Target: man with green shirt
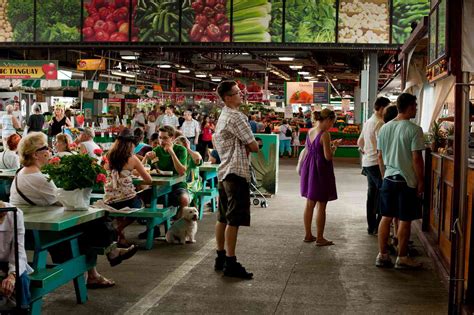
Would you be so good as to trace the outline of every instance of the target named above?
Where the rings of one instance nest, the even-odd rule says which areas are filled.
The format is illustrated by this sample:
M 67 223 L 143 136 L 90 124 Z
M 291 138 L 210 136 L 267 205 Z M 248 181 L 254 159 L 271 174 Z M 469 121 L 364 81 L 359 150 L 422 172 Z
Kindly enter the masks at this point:
M 423 265 L 407 255 L 409 241 L 411 229 L 411 221 L 421 219 L 421 200 L 424 189 L 424 166 L 422 151 L 425 147 L 422 128 L 409 120 L 415 118 L 417 110 L 416 96 L 403 92 L 397 99 L 397 108 L 399 113 L 397 117 L 383 126 L 380 130 L 377 141 L 378 157 L 378 162 L 383 179 L 382 186 L 380 190 L 380 207 L 382 219 L 379 225 L 378 235 L 379 251 L 376 261 L 376 267 L 392 267 L 393 265 L 387 250 L 387 243 L 390 231 L 390 226 L 393 218 L 398 218 L 400 222 L 397 234 L 399 240 L 398 251 L 395 268 L 400 269 L 410 269 L 419 268 Z

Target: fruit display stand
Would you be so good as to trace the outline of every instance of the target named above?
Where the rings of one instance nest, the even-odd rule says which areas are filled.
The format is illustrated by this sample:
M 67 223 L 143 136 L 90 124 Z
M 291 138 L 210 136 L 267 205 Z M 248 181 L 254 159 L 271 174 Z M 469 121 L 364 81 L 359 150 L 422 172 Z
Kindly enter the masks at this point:
M 355 132 L 355 128 L 350 128 L 350 133 L 346 132 L 330 131 L 331 139 L 342 139 L 342 141 L 335 153 L 335 157 L 343 157 L 358 158 L 360 155 L 357 144 L 357 140 L 360 134 Z M 309 129 L 307 128 L 300 128 L 300 141 L 301 145 L 300 150 L 304 147 L 304 144 L 306 139 L 307 133 Z

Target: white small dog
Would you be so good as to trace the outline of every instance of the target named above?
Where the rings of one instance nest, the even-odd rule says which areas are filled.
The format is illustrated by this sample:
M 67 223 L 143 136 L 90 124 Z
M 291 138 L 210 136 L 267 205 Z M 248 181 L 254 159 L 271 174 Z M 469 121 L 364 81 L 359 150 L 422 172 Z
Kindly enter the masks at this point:
M 191 243 L 195 243 L 195 235 L 197 231 L 197 222 L 199 214 L 198 210 L 194 207 L 184 207 L 181 211 L 181 218 L 174 222 L 171 227 L 166 234 L 166 240 L 168 243 L 183 244 L 187 242 Z

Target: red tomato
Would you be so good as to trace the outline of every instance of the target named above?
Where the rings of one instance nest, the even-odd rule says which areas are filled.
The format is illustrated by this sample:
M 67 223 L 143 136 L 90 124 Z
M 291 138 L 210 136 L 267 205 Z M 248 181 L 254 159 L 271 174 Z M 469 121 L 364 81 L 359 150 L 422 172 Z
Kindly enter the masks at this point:
M 220 24 L 219 28 L 222 34 L 229 35 L 230 33 L 230 25 L 229 23 L 225 23 L 221 25 Z
M 94 26 L 95 22 L 95 20 L 91 17 L 87 17 L 84 21 L 84 27 L 90 27 L 92 28 Z
M 94 31 L 92 27 L 84 27 L 82 30 L 82 32 L 85 38 L 89 38 L 93 36 L 94 36 Z
M 211 24 L 207 26 L 205 35 L 210 39 L 216 41 L 220 40 L 221 34 L 220 28 L 215 25 L 215 24 Z
M 114 22 L 114 17 L 115 17 L 113 13 L 109 13 L 111 14 L 108 14 L 105 20 L 106 21 L 110 21 Z
M 226 36 L 223 37 L 222 42 L 230 42 L 230 37 L 226 35 Z
M 119 28 L 119 32 L 126 34 L 128 34 L 129 30 L 129 23 L 125 23 L 121 24 Z
M 110 41 L 123 42 L 129 41 L 128 40 L 128 36 L 126 34 L 118 32 L 114 32 L 110 37 Z
M 200 14 L 198 15 L 197 15 L 195 19 L 195 23 L 201 25 L 202 27 L 206 27 L 208 25 L 208 21 L 206 17 L 207 16 L 205 16 L 201 14 Z
M 116 24 L 119 29 L 121 25 L 127 22 L 124 20 L 120 21 L 119 20 Z
M 101 7 L 98 11 L 99 15 L 102 20 L 105 20 L 108 14 L 109 14 L 109 10 L 105 7 Z
M 95 37 L 97 41 L 108 41 L 110 37 L 107 33 L 101 30 L 96 32 Z
M 111 21 L 107 21 L 104 26 L 103 28 L 106 32 L 110 34 L 116 31 L 117 29 L 117 27 L 115 23 Z
M 96 7 L 97 8 L 103 7 L 105 4 L 105 0 L 92 0 L 92 5 Z
M 95 22 L 94 27 L 93 27 L 95 32 L 101 31 L 105 28 L 103 27 L 107 24 L 104 21 L 100 20 L 99 20 Z
M 91 18 L 94 20 L 95 23 L 97 21 L 100 20 L 100 15 L 97 13 L 93 14 L 91 14 L 90 17 Z
M 203 10 L 203 14 L 209 18 L 213 18 L 215 14 L 215 11 L 210 7 L 205 7 Z
M 119 7 L 123 6 L 125 1 L 123 0 L 115 0 L 115 7 Z
M 190 31 L 189 36 L 190 34 L 190 39 L 193 41 L 199 41 L 201 38 L 204 32 L 204 28 L 200 25 L 198 24 L 194 24 Z
M 211 41 L 208 37 L 204 36 L 203 36 L 200 41 L 203 42 L 211 42 Z
M 217 1 L 215 0 L 206 0 L 206 6 L 210 7 L 214 7 L 215 6 Z

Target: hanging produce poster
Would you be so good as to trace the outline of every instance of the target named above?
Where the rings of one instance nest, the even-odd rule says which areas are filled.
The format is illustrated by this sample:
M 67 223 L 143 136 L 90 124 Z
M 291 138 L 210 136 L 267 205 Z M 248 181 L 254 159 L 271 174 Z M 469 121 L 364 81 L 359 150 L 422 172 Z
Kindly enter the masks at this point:
M 339 8 L 338 35 L 338 39 L 340 43 L 378 44 L 378 43 L 389 44 L 389 0 L 341 0 Z
M 313 82 L 313 103 L 322 104 L 329 104 L 330 100 L 330 86 L 328 82 Z
M 422 20 L 424 16 L 428 16 L 430 9 L 430 0 L 393 0 L 392 32 L 392 43 L 403 44 L 407 40 L 411 33 L 412 29 L 412 23 L 418 23 Z
M 56 80 L 58 73 L 58 61 L 46 61 L 42 60 L 26 61 L 0 60 L 0 79 L 37 79 Z
M 285 24 L 285 42 L 292 43 L 332 43 L 336 41 L 336 0 L 290 0 L 286 1 Z
M 446 13 L 447 15 L 446 6 L 447 2 L 446 0 L 442 0 L 439 5 L 438 8 L 438 29 L 437 34 L 438 38 L 437 43 L 437 57 L 439 58 L 445 55 L 446 53 L 446 31 L 447 33 L 446 24 Z
M 35 39 L 33 38 L 34 20 L 34 0 L 0 0 L 0 30 L 4 31 L 0 33 L 0 42 L 31 42 Z
M 139 0 L 136 9 L 136 18 L 134 21 L 134 26 L 139 29 L 138 36 L 138 41 L 143 42 L 179 42 L 179 22 L 180 0 L 155 0 L 151 1 L 147 0 Z M 191 1 L 185 0 L 182 5 L 183 23 L 189 24 L 190 20 L 189 16 L 192 9 L 190 5 Z
M 183 4 L 186 8 L 191 7 L 191 11 L 187 10 L 183 17 L 182 26 L 182 42 L 230 42 L 230 20 L 231 0 L 184 0 Z M 246 1 L 242 0 L 242 2 L 250 2 L 252 3 L 258 0 Z M 234 5 L 238 2 L 235 0 Z
M 83 41 L 90 42 L 125 42 L 129 41 L 129 21 L 130 15 L 129 10 L 130 6 L 128 0 L 84 0 L 84 16 L 82 32 L 83 37 Z M 138 30 L 135 26 L 132 30 L 132 41 L 138 41 Z M 132 0 L 132 7 L 136 9 L 137 0 Z
M 36 22 L 36 42 L 80 42 L 81 11 L 81 0 L 70 0 L 66 1 L 60 0 L 44 0 L 40 1 L 37 1 Z
M 234 1 L 232 9 L 233 11 L 233 42 L 282 42 L 282 28 L 283 6 L 283 0 L 255 0 L 251 1 L 248 0 L 244 1 Z
M 287 105 L 292 104 L 309 104 L 313 103 L 313 82 L 286 82 L 286 99 Z

